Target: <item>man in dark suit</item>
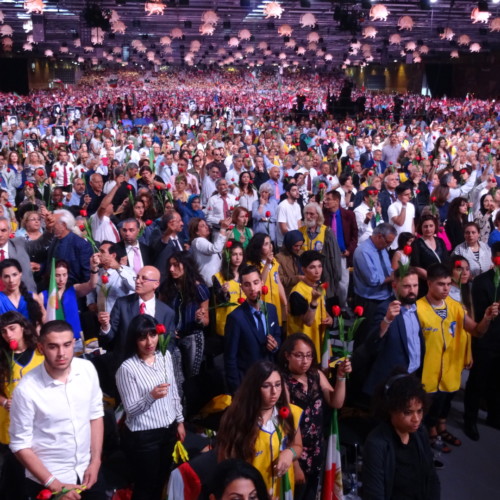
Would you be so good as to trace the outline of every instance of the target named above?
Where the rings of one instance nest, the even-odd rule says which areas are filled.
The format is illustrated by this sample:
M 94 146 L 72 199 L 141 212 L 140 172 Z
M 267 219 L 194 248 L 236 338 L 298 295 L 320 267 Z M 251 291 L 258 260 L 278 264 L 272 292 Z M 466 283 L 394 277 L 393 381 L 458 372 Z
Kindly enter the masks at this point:
M 388 299 L 380 304 L 374 316 L 372 329 L 366 342 L 366 349 L 373 358 L 373 362 L 370 367 L 359 367 L 362 373 L 369 369 L 363 385 L 363 392 L 371 397 L 377 386 L 389 377 L 390 373 L 398 366 L 412 373 L 420 374 L 425 352 L 425 343 L 417 316 L 415 303 L 418 295 L 418 278 L 415 268 L 410 268 L 407 275 L 399 277 L 399 269 L 396 273 L 394 284 L 397 300 Z
M 148 314 L 156 318 L 158 322 L 163 324 L 168 332 L 173 332 L 174 328 L 174 313 L 171 308 L 156 298 L 155 293 L 160 283 L 160 272 L 154 266 L 146 266 L 141 269 L 136 278 L 135 293 L 117 299 L 110 313 L 108 312 L 98 312 L 98 319 L 101 326 L 101 336 L 105 338 L 106 342 L 116 357 L 120 358 L 123 354 L 126 343 L 126 337 L 128 326 L 133 318 L 139 314 Z
M 241 288 L 248 299 L 228 315 L 225 326 L 224 347 L 224 361 L 227 385 L 230 392 L 234 393 L 239 386 L 247 370 L 256 362 L 262 360 L 272 360 L 280 345 L 281 335 L 276 308 L 273 304 L 266 303 L 263 305 L 261 301 L 262 285 L 261 275 L 255 266 L 247 266 L 240 272 Z
M 481 398 L 485 399 L 488 411 L 486 423 L 495 428 L 500 429 L 500 314 L 491 323 L 483 337 L 479 338 L 472 337 L 472 349 L 473 363 L 466 386 L 464 402 L 464 432 L 471 439 L 476 441 L 480 438 L 477 426 L 477 421 Z M 487 308 L 492 304 L 494 300 L 498 300 L 499 293 L 495 293 L 494 277 L 495 273 L 495 267 L 475 277 L 472 284 L 472 295 L 474 319 L 479 322 L 483 317 Z M 500 242 L 496 242 L 491 247 L 492 259 L 495 266 L 500 258 Z
M 358 241 L 358 229 L 355 216 L 353 212 L 340 207 L 341 195 L 338 191 L 329 191 L 325 196 L 323 203 L 323 210 L 325 218 L 325 225 L 331 228 L 333 233 L 337 239 L 341 253 L 341 264 L 342 272 L 341 279 L 338 286 L 338 292 L 339 304 L 342 309 L 346 309 L 347 296 L 349 284 L 349 269 L 352 265 L 352 257 Z
M 385 222 L 390 222 L 388 215 L 388 207 L 397 200 L 396 189 L 399 184 L 399 175 L 395 173 L 388 172 L 384 177 L 383 183 L 383 187 L 379 194 L 378 200 L 381 206 L 382 210 L 382 217 Z
M 364 169 L 369 168 L 375 171 L 376 174 L 379 175 L 384 173 L 387 167 L 386 162 L 382 161 L 382 151 L 377 150 L 373 152 L 373 159 L 370 159 L 364 163 L 362 163 Z
M 125 256 L 120 263 L 132 268 L 137 275 L 142 267 L 152 265 L 150 253 L 150 248 L 146 245 L 138 241 L 140 229 L 139 222 L 134 218 L 130 218 L 123 221 L 120 228 L 120 233 L 122 240 L 116 245 L 125 251 Z

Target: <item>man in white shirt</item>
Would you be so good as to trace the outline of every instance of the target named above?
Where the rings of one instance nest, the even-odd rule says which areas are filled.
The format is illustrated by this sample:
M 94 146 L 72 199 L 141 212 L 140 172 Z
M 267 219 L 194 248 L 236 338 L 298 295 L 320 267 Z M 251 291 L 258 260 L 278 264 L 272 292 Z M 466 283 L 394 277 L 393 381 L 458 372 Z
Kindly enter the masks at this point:
M 202 184 L 202 190 L 201 197 L 202 205 L 206 207 L 208 200 L 214 193 L 217 189 L 216 184 L 217 181 L 220 177 L 220 170 L 218 166 L 214 164 L 210 169 L 207 176 L 204 177 Z
M 412 189 L 407 183 L 398 185 L 396 189 L 397 201 L 391 204 L 388 209 L 388 218 L 390 223 L 393 224 L 397 231 L 397 235 L 391 246 L 392 251 L 397 249 L 397 236 L 403 232 L 415 233 L 415 226 L 414 222 L 415 212 L 415 206 L 410 202 L 412 194 Z
M 299 229 L 302 225 L 302 216 L 300 206 L 297 202 L 300 196 L 299 189 L 295 184 L 287 184 L 285 187 L 287 198 L 278 204 L 277 213 L 278 230 L 277 233 L 277 241 L 278 247 L 282 247 L 284 236 L 287 232 L 295 229 Z
M 229 188 L 228 183 L 224 178 L 219 178 L 216 183 L 217 190 L 218 192 L 209 198 L 205 212 L 206 214 L 208 224 L 214 227 L 218 228 L 225 218 L 230 217 L 230 213 L 236 204 L 235 196 L 229 193 Z
M 364 190 L 362 203 L 354 209 L 354 212 L 358 228 L 358 245 L 370 237 L 373 233 L 373 229 L 378 225 L 384 222 L 381 213 L 381 207 L 378 201 L 378 190 L 373 187 L 369 187 Z
M 240 154 L 235 154 L 232 158 L 232 165 L 226 174 L 225 178 L 231 188 L 238 186 L 240 174 L 246 170 L 243 164 L 243 158 Z
M 58 187 L 65 187 L 71 185 L 72 181 L 72 177 L 74 174 L 74 165 L 68 161 L 68 153 L 65 151 L 60 151 L 58 157 L 58 161 L 54 163 L 52 168 L 52 172 L 55 172 L 54 184 Z
M 28 498 L 35 498 L 42 489 L 47 488 L 54 492 L 59 492 L 64 488 L 73 491 L 85 486 L 86 498 L 104 500 L 106 496 L 102 482 L 98 480 L 103 438 L 103 408 L 102 395 L 96 371 L 91 362 L 73 357 L 74 337 L 70 326 L 66 321 L 56 320 L 43 324 L 38 341 L 38 348 L 45 358 L 44 362 L 29 372 L 22 378 L 13 395 L 10 416 L 10 448 L 26 469 L 25 487 Z M 77 500 L 81 497 L 76 490 L 64 496 L 69 499 Z
M 170 183 L 172 179 L 174 179 L 178 174 L 178 170 L 177 165 L 174 161 L 173 153 L 169 152 L 164 155 L 163 161 L 160 164 L 159 168 L 157 170 L 157 174 L 163 179 L 165 183 Z

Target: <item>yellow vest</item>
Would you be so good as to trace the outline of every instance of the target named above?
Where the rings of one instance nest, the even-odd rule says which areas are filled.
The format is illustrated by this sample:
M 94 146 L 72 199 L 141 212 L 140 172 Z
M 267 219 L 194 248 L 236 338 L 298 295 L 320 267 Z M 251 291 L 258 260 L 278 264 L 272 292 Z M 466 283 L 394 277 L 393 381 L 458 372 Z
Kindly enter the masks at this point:
M 318 306 L 315 313 L 315 318 L 311 326 L 307 326 L 302 320 L 301 316 L 294 316 L 289 314 L 287 318 L 287 335 L 290 335 L 294 333 L 303 333 L 310 337 L 315 346 L 317 355 L 317 361 L 320 362 L 321 348 L 322 340 L 325 330 L 325 325 L 322 324 L 323 319 L 327 318 L 327 314 L 325 306 L 324 299 L 320 298 L 318 301 Z M 312 287 L 302 281 L 293 287 L 291 294 L 295 292 L 299 293 L 309 304 L 312 299 Z
M 36 349 L 35 349 L 32 357 L 28 364 L 24 367 L 15 362 L 13 368 L 12 381 L 5 386 L 5 394 L 10 399 L 15 388 L 23 376 L 44 361 L 44 356 Z M 10 421 L 9 412 L 4 408 L 0 406 L 0 443 L 9 444 L 10 440 L 9 433 L 8 434 Z
M 273 466 L 276 459 L 278 458 L 280 451 L 287 449 L 290 445 L 284 435 L 284 432 L 280 425 L 280 430 L 282 434 L 282 443 L 279 442 L 278 434 L 275 429 L 271 434 L 261 428 L 258 433 L 255 445 L 255 456 L 251 464 L 258 469 L 261 474 L 266 484 L 266 488 L 269 493 L 272 489 L 272 498 L 280 498 L 280 493 L 279 489 L 281 481 L 275 477 L 273 482 Z M 298 429 L 300 418 L 303 410 L 297 406 L 290 404 L 290 408 L 293 416 L 295 429 Z M 293 465 L 288 471 L 291 485 L 293 491 L 294 485 L 294 478 Z
M 282 317 L 282 311 L 280 298 L 279 293 L 279 288 L 278 284 L 279 280 L 279 263 L 273 258 L 273 264 L 267 275 L 266 281 L 263 284 L 267 286 L 269 290 L 267 295 L 262 295 L 261 299 L 266 302 L 272 304 L 276 307 L 277 311 L 279 325 L 281 326 L 283 320 Z M 263 267 L 262 264 L 259 268 L 260 273 L 263 274 Z M 250 266 L 251 264 L 249 261 L 248 263 Z
M 228 283 L 229 287 L 228 291 L 230 295 L 229 302 L 237 304 L 233 306 L 222 307 L 218 307 L 215 309 L 216 321 L 216 331 L 217 335 L 224 336 L 224 331 L 227 317 L 232 311 L 238 307 L 238 299 L 241 297 L 246 299 L 246 296 L 241 290 L 240 284 L 234 280 L 226 281 L 220 272 L 217 272 L 214 276 L 221 285 Z
M 460 388 L 461 374 L 465 366 L 470 362 L 471 356 L 470 344 L 471 340 L 470 335 L 464 328 L 465 310 L 461 304 L 448 296 L 445 300 L 445 305 L 447 309 L 447 317 L 443 320 L 436 312 L 425 296 L 417 301 L 417 313 L 425 341 L 425 355 L 423 365 L 422 382 L 427 393 L 433 393 L 438 391 L 447 392 L 455 392 Z
M 325 235 L 327 227 L 328 226 L 322 225 L 318 234 L 312 241 L 308 235 L 307 228 L 306 226 L 302 226 L 299 230 L 304 236 L 304 243 L 301 251 L 314 250 L 318 251 L 323 253 L 323 249 L 325 241 Z

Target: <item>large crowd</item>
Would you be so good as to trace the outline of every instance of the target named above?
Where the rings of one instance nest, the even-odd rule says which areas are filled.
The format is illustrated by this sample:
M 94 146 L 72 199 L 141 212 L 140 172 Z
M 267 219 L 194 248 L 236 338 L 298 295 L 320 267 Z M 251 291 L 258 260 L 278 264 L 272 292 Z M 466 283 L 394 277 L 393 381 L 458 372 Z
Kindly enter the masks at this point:
M 469 370 L 464 402 L 464 430 L 469 439 L 479 441 L 478 412 L 487 409 L 487 424 L 500 430 L 500 296 L 500 194 L 499 103 L 487 100 L 377 94 L 354 88 L 349 97 L 365 104 L 346 116 L 342 98 L 347 80 L 339 75 L 186 69 L 158 74 L 91 72 L 74 85 L 27 95 L 0 94 L 0 438 L 2 446 L 2 499 L 46 498 L 63 492 L 66 499 L 103 498 L 119 484 L 132 490 L 132 499 L 160 499 L 167 488 L 168 498 L 317 498 L 341 498 L 341 486 L 331 479 L 330 430 L 338 409 L 341 423 L 350 424 L 343 406 L 362 416 L 371 432 L 358 431 L 363 449 L 362 498 L 440 498 L 437 470 L 461 441 L 446 428 L 452 400 L 461 387 L 462 371 Z M 118 450 L 126 458 L 119 482 L 109 471 Z M 192 459 L 172 472 L 172 456 L 181 454 L 184 441 Z M 250 496 L 230 496 L 243 485 Z

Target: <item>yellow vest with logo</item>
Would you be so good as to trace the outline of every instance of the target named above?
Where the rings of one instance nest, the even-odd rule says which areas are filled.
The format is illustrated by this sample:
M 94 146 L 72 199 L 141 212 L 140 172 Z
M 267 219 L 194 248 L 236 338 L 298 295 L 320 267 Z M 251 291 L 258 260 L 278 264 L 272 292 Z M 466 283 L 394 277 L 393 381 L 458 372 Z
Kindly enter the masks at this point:
M 229 286 L 229 290 L 228 290 L 230 297 L 228 302 L 237 304 L 233 306 L 221 307 L 216 307 L 215 311 L 216 319 L 216 333 L 221 336 L 224 336 L 224 332 L 227 316 L 239 305 L 237 300 L 241 297 L 246 299 L 246 295 L 241 290 L 240 284 L 234 280 L 226 281 L 220 272 L 217 272 L 214 276 L 220 284 L 221 286 L 227 283 Z
M 302 226 L 299 230 L 303 234 L 304 238 L 304 243 L 301 251 L 313 250 L 320 251 L 322 254 L 325 242 L 325 237 L 327 226 L 322 225 L 318 234 L 312 241 L 308 235 L 306 226 Z

